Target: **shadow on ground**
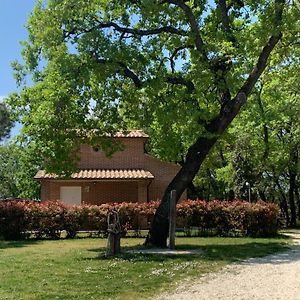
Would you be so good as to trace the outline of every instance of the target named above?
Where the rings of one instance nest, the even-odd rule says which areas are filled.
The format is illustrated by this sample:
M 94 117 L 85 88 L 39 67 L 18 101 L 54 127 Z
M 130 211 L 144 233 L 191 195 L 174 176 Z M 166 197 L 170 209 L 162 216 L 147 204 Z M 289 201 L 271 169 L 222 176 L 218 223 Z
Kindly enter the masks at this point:
M 14 241 L 10 241 L 0 240 L 0 250 L 4 249 L 13 248 L 17 248 L 26 247 L 32 245 L 37 244 L 41 242 L 40 240 L 30 240 Z
M 122 247 L 122 253 L 115 257 L 120 259 L 133 261 L 158 261 L 175 260 L 179 258 L 182 260 L 190 261 L 198 258 L 209 261 L 219 260 L 223 260 L 227 262 L 235 262 L 248 259 L 252 257 L 261 257 L 277 252 L 285 251 L 289 249 L 284 243 L 284 240 L 283 243 L 277 242 L 271 242 L 267 244 L 252 242 L 254 243 L 240 244 L 204 245 L 198 246 L 200 245 L 185 244 L 179 245 L 175 248 L 178 250 L 178 254 L 174 253 L 170 254 L 167 252 L 161 254 L 159 250 L 155 253 L 143 252 L 143 250 L 149 250 L 141 247 Z M 105 247 L 100 248 L 88 249 L 92 252 L 98 253 L 98 256 L 94 257 L 95 260 L 103 260 L 113 258 L 105 256 Z M 184 253 L 184 251 L 188 251 L 188 253 Z
M 267 264 L 284 264 L 293 263 L 299 261 L 300 261 L 300 245 L 295 245 L 290 248 L 289 251 L 285 251 L 285 252 L 267 256 L 268 257 L 257 258 L 251 259 L 244 263 L 244 264 L 248 265 Z

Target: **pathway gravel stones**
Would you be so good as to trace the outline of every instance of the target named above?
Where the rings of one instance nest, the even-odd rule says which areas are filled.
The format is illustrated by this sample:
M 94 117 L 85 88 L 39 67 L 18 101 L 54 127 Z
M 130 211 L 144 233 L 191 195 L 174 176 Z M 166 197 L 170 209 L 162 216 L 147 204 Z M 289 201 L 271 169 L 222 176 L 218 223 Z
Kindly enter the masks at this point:
M 295 231 L 289 235 L 294 239 L 295 243 L 288 251 L 281 253 L 260 258 L 249 259 L 240 263 L 230 265 L 219 272 L 206 275 L 201 278 L 190 283 L 184 283 L 178 286 L 173 294 L 164 294 L 158 297 L 159 300 L 198 300 L 214 300 L 218 299 L 227 300 L 300 300 L 300 231 Z

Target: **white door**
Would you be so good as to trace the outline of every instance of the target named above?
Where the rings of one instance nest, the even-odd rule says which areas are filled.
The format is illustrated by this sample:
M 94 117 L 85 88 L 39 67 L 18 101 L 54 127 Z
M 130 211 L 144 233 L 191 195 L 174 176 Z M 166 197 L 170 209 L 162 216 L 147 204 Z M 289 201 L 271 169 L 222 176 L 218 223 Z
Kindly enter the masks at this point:
M 66 204 L 73 205 L 80 205 L 81 203 L 81 187 L 77 186 L 63 186 L 61 187 L 60 188 L 60 200 Z

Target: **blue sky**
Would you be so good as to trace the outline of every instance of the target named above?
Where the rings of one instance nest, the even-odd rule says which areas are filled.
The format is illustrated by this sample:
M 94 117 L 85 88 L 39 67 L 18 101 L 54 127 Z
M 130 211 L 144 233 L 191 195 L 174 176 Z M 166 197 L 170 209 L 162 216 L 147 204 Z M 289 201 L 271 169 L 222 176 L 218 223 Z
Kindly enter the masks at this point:
M 26 21 L 35 5 L 35 0 L 0 0 L 0 35 L 2 41 L 0 45 L 0 100 L 17 89 L 10 63 L 15 60 L 21 60 L 21 52 L 22 48 L 19 41 L 27 39 L 27 32 L 25 27 Z M 14 135 L 19 128 L 15 128 L 13 133 Z

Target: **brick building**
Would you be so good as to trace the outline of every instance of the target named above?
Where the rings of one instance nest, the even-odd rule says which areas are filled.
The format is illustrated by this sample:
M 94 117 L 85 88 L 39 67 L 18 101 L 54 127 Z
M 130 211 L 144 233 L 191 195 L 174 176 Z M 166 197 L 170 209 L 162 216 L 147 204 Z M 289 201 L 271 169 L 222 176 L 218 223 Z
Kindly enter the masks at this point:
M 67 179 L 62 179 L 54 174 L 49 174 L 42 170 L 38 171 L 35 177 L 41 184 L 41 200 L 61 200 L 66 203 L 71 204 L 89 203 L 90 204 L 99 204 L 109 202 L 120 202 L 124 201 L 133 202 L 144 202 L 161 198 L 168 184 L 178 171 L 180 167 L 172 163 L 164 162 L 145 153 L 144 146 L 148 137 L 142 130 L 132 130 L 128 134 L 118 133 L 113 137 L 124 144 L 125 150 L 117 152 L 110 158 L 106 157 L 104 153 L 98 148 L 92 147 L 88 145 L 81 145 L 80 152 L 79 171 L 73 174 Z M 186 193 L 183 193 L 182 199 L 186 197 Z

